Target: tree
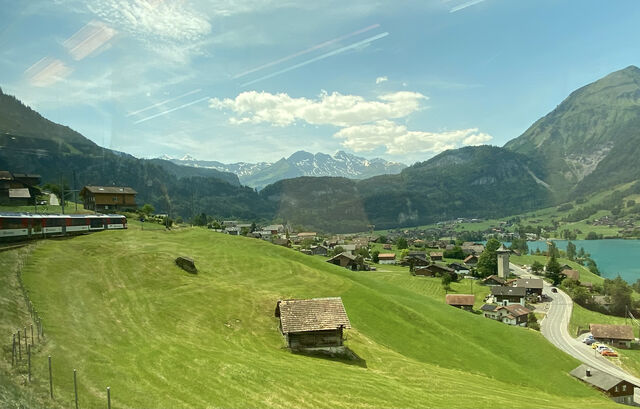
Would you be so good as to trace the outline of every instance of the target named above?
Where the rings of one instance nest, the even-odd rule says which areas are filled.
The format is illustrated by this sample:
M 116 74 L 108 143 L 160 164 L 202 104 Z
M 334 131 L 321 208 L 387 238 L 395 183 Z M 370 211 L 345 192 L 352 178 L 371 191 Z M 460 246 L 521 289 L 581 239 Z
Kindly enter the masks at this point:
M 332 256 L 334 256 L 339 254 L 345 251 L 343 247 L 339 246 L 335 246 L 333 250 L 331 251 L 329 255 Z
M 444 291 L 448 291 L 451 289 L 450 284 L 450 283 L 454 281 L 452 276 L 450 273 L 446 273 L 442 275 L 441 282 L 442 287 L 446 290 Z
M 400 258 L 401 260 L 408 256 L 409 254 L 409 250 L 406 248 L 402 249 L 402 250 L 400 254 Z
M 141 213 L 146 216 L 150 216 L 149 215 L 154 213 L 155 211 L 154 207 L 151 204 L 147 203 L 146 203 L 139 209 L 140 213 Z
M 546 266 L 546 276 L 553 280 L 553 285 L 557 285 L 561 282 L 563 274 L 561 274 L 561 267 L 556 257 L 555 253 L 552 252 L 552 254 Z
M 540 330 L 540 326 L 534 312 L 530 312 L 527 317 L 527 326 L 532 329 L 535 330 L 539 331 Z
M 535 274 L 539 274 L 543 271 L 543 267 L 545 267 L 539 261 L 535 260 L 532 264 L 531 267 L 532 273 Z
M 383 235 L 380 235 L 378 238 L 378 243 L 385 244 L 387 243 L 387 237 Z
M 406 249 L 408 248 L 408 244 L 406 238 L 402 237 L 399 237 L 396 241 L 396 245 L 398 249 Z
M 252 233 L 256 231 L 257 230 L 257 226 L 255 222 L 252 222 L 250 228 L 250 232 Z
M 586 239 L 587 240 L 597 240 L 602 238 L 602 236 L 592 231 L 591 231 L 587 234 Z
M 615 279 L 611 280 L 609 279 L 605 279 L 604 286 L 604 291 L 606 295 L 610 297 L 612 303 L 609 310 L 612 314 L 620 316 L 625 316 L 627 309 L 631 307 L 632 303 L 632 288 L 618 275 Z
M 592 273 L 599 276 L 601 275 L 595 261 L 592 258 L 588 257 L 587 256 L 586 261 L 587 267 L 591 273 Z
M 626 206 L 630 208 L 635 206 L 636 204 L 635 200 L 628 200 Z
M 576 256 L 576 246 L 570 240 L 567 244 L 566 254 L 568 259 L 572 261 L 574 261 Z
M 377 250 L 374 250 L 371 254 L 372 261 L 375 263 L 378 263 L 379 261 L 379 253 L 381 253 Z
M 501 244 L 496 238 L 490 238 L 485 245 L 485 249 L 480 256 L 476 267 L 481 277 L 486 277 L 497 273 L 498 266 L 497 265 L 497 250 Z
M 207 217 L 205 213 L 201 213 L 201 214 L 194 216 L 192 220 L 192 224 L 195 226 L 206 226 L 207 224 Z

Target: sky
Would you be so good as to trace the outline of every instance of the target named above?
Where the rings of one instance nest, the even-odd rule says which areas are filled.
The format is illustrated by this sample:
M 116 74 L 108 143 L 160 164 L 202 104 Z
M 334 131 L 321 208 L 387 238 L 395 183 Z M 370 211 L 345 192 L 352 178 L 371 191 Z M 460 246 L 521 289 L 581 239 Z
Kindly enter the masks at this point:
M 24 2 L 0 0 L 0 87 L 51 120 L 69 126 L 100 145 L 139 157 L 188 156 L 227 163 L 274 161 L 300 150 L 333 154 L 339 150 L 370 158 L 379 157 L 408 164 L 425 160 L 447 149 L 479 144 L 504 145 L 558 105 L 569 93 L 614 71 L 640 63 L 640 3 L 636 0 L 451 0 L 393 1 L 199 0 L 32 0 Z

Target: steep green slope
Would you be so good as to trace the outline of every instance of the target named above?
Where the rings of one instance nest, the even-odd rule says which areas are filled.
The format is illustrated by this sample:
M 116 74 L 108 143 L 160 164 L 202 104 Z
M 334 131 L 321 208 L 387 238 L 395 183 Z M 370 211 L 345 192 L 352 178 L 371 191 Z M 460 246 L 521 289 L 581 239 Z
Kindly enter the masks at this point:
M 640 174 L 640 70 L 633 65 L 583 87 L 574 92 L 549 114 L 537 121 L 519 137 L 507 143 L 504 148 L 528 155 L 545 166 L 548 177 L 546 181 L 551 184 L 558 199 L 565 200 L 572 191 L 582 194 L 592 193 L 611 186 L 637 179 Z
M 554 348 L 535 331 L 507 326 L 445 305 L 441 299 L 363 272 L 350 272 L 311 257 L 260 241 L 217 234 L 199 229 L 172 231 L 141 231 L 134 222 L 129 231 L 109 231 L 62 241 L 41 242 L 24 268 L 25 281 L 35 305 L 43 317 L 50 344 L 36 359 L 36 379 L 45 375 L 44 355 L 52 354 L 58 399 L 72 399 L 72 368 L 78 368 L 82 407 L 103 406 L 106 385 L 111 387 L 113 405 L 123 407 L 608 407 L 611 402 L 566 374 L 578 363 Z M 273 312 L 277 299 L 341 296 L 352 323 L 346 343 L 362 360 L 351 362 L 293 354 L 286 350 Z M 191 255 L 199 268 L 198 275 L 188 275 L 172 263 L 176 255 Z M 405 273 L 405 280 L 418 279 Z

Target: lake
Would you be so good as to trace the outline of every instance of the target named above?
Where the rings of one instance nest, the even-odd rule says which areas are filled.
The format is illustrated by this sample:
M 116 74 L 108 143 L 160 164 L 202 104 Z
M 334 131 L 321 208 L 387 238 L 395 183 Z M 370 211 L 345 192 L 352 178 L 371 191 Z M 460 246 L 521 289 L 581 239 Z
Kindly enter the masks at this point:
M 615 278 L 618 274 L 629 283 L 633 283 L 640 278 L 640 263 L 635 258 L 636 255 L 640 255 L 640 240 L 631 240 L 613 239 L 611 240 L 576 240 L 572 241 L 576 246 L 577 252 L 582 247 L 595 261 L 601 273 L 602 277 L 609 278 Z M 546 241 L 531 241 L 527 243 L 530 251 L 535 251 L 538 247 L 542 251 L 547 251 L 547 246 Z M 567 240 L 553 240 L 556 245 L 559 249 L 566 250 Z

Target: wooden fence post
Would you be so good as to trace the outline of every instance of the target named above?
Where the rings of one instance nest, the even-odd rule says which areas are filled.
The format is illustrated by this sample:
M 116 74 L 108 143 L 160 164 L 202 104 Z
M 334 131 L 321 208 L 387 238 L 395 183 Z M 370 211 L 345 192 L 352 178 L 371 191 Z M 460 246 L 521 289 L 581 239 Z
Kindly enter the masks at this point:
M 18 349 L 19 357 L 19 361 L 21 361 L 21 339 L 20 330 L 17 331 Z
M 110 392 L 110 387 L 105 388 L 107 389 L 107 397 L 108 409 L 111 409 L 111 405 Z
M 28 381 L 31 382 L 31 345 L 27 346 L 28 362 Z
M 24 330 L 25 347 L 26 349 L 28 342 L 28 340 L 27 328 L 25 325 Z
M 53 391 L 52 372 L 52 364 L 51 357 L 49 354 L 48 358 L 48 362 L 50 386 L 50 396 L 52 400 L 54 398 Z
M 77 384 L 76 369 L 73 370 L 74 386 L 75 404 L 75 409 L 78 409 L 78 397 Z
M 15 333 L 14 333 L 12 337 L 12 367 L 15 366 L 16 345 Z

